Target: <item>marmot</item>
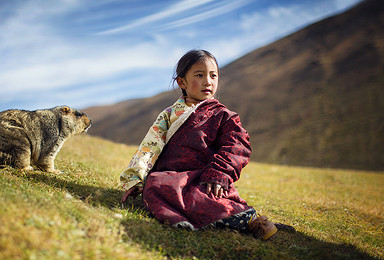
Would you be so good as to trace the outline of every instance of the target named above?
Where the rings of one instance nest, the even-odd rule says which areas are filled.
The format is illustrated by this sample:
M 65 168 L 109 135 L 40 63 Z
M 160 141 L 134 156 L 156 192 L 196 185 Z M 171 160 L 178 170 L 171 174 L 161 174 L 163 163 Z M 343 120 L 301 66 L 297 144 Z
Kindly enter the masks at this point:
M 60 171 L 54 169 L 54 160 L 57 154 L 64 143 L 70 136 L 86 132 L 92 124 L 92 120 L 85 114 L 79 111 L 66 106 L 60 106 L 49 109 L 37 110 L 33 111 L 19 110 L 9 110 L 0 112 L 0 165 L 4 166 L 8 165 L 17 168 L 25 170 L 33 170 L 32 165 L 37 167 L 43 171 L 59 173 Z

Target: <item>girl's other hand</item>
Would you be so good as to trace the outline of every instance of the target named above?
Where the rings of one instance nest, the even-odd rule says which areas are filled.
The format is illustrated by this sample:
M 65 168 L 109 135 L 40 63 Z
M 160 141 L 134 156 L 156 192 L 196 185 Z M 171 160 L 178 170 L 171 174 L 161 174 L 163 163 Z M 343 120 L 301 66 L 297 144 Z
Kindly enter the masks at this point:
M 228 195 L 228 191 L 224 190 L 224 189 L 221 185 L 212 183 L 207 183 L 207 188 L 206 193 L 209 194 L 212 192 L 214 196 L 220 198 L 229 196 Z
M 133 197 L 134 200 L 138 195 L 142 194 L 143 188 L 142 186 L 135 185 L 125 192 L 121 200 L 121 204 L 124 204 L 127 200 L 129 196 Z

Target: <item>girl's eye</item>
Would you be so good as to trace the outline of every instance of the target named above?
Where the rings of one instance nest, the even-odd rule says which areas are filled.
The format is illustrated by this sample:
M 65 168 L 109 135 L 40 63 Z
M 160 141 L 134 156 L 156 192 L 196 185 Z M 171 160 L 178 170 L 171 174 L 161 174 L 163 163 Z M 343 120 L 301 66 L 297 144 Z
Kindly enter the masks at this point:
M 216 74 L 212 74 L 211 76 L 212 78 L 216 78 L 218 76 Z
M 196 74 L 197 77 L 203 77 L 203 74 Z

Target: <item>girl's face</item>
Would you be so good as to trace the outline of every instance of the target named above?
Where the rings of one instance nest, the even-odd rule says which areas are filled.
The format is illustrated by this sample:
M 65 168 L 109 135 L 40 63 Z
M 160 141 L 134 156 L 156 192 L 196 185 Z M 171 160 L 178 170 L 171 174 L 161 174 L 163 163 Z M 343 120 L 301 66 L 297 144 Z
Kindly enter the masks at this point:
M 213 97 L 217 90 L 218 84 L 218 69 L 216 64 L 214 60 L 210 58 L 207 58 L 203 60 L 192 65 L 186 74 L 184 78 L 177 78 L 177 82 L 180 88 L 185 89 L 187 96 L 191 102 L 199 102 Z

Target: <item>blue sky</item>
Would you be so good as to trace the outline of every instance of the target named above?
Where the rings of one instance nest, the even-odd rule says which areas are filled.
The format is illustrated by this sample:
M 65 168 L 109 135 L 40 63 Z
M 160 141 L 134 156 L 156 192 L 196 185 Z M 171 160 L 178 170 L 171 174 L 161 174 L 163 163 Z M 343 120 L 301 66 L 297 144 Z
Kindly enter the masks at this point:
M 171 81 L 174 68 L 179 58 L 190 49 L 206 49 L 215 55 L 221 67 L 251 51 L 278 39 L 323 18 L 342 11 L 361 0 L 223 0 L 183 0 L 179 1 L 157 0 L 21 0 L 0 0 L 0 111 L 12 108 L 33 110 L 52 107 L 65 104 L 79 109 L 91 106 L 110 104 L 129 99 L 147 97 L 172 89 Z

